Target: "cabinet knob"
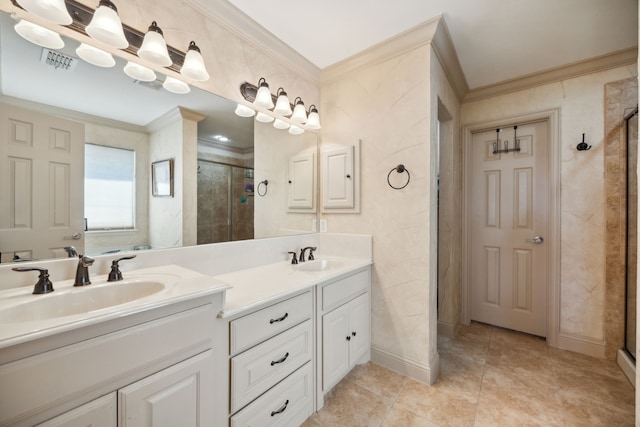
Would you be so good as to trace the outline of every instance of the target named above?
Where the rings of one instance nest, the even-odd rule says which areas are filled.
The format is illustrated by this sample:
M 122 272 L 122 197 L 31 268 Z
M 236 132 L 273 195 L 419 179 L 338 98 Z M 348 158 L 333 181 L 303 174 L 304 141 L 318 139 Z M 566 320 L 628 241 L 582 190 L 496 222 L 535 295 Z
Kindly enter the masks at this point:
M 354 337 L 356 336 L 356 332 L 354 330 L 352 333 L 353 338 Z
M 351 339 L 351 336 L 347 336 L 346 339 L 348 341 L 352 340 Z

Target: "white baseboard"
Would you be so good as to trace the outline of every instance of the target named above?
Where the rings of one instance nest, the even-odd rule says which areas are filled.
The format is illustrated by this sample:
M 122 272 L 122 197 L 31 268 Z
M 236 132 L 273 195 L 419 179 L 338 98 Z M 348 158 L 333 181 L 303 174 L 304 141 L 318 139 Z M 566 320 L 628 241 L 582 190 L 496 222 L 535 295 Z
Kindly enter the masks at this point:
M 372 346 L 371 351 L 371 359 L 373 362 L 411 378 L 430 385 L 434 383 L 439 372 L 439 356 L 436 354 L 429 367 L 417 362 L 405 359 L 381 349 Z
M 561 332 L 558 337 L 557 347 L 562 349 L 576 352 L 599 358 L 605 358 L 605 345 L 603 341 L 590 339 L 588 338 L 576 336 Z
M 628 354 L 624 350 L 620 349 L 617 353 L 617 363 L 623 372 L 635 389 L 636 386 L 636 368 L 635 363 Z

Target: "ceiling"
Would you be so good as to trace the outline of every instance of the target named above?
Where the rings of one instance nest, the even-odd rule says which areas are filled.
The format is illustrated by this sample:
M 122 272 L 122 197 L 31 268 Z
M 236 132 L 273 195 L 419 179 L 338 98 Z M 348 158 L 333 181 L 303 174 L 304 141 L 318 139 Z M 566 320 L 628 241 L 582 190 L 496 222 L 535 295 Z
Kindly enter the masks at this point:
M 638 0 L 358 0 L 328 0 L 312 1 L 290 0 L 227 0 L 274 35 L 321 69 L 325 68 L 432 18 L 443 15 L 454 45 L 469 88 L 473 89 L 633 47 L 638 44 Z

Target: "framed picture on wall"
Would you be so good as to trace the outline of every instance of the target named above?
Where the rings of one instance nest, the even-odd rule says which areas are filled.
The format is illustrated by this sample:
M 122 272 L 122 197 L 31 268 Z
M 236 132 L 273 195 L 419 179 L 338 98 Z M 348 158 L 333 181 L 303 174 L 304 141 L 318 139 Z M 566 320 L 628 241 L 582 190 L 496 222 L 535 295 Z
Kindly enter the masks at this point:
M 174 159 L 168 159 L 166 160 L 158 161 L 152 163 L 152 195 L 155 197 L 174 197 Z

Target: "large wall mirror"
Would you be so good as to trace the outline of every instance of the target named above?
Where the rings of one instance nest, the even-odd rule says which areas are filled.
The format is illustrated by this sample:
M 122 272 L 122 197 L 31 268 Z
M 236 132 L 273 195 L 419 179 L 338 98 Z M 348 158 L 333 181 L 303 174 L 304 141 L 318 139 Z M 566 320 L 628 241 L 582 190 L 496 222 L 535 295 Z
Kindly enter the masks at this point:
M 193 87 L 189 94 L 174 94 L 162 89 L 163 76 L 151 84 L 135 81 L 122 72 L 127 61 L 116 57 L 116 66 L 109 68 L 97 67 L 81 60 L 76 53 L 77 41 L 66 38 L 64 48 L 51 51 L 26 41 L 14 31 L 16 21 L 5 13 L 0 18 L 0 120 L 0 262 L 66 257 L 72 255 L 66 247 L 73 246 L 77 252 L 91 255 L 222 242 L 311 232 L 317 211 L 317 136 L 309 132 L 295 136 L 266 124 L 234 115 L 235 103 Z M 68 69 L 62 65 L 69 57 L 74 64 Z

